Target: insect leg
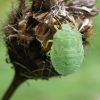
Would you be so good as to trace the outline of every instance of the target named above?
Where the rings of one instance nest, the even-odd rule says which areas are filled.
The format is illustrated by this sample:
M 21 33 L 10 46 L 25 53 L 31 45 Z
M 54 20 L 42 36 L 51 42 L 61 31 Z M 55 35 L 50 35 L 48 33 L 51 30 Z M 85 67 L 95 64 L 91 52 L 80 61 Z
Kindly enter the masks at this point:
M 53 40 L 48 40 L 46 44 L 46 48 L 45 46 L 46 49 L 47 47 L 50 42 L 53 42 Z
M 53 40 L 48 40 L 46 44 L 46 48 L 45 46 L 46 49 L 48 45 L 50 42 L 53 42 Z M 49 56 L 50 58 L 50 52 L 49 50 L 46 54 L 47 58 Z
M 54 27 L 56 30 L 57 32 L 59 30 L 57 26 L 58 25 L 54 25 Z
M 50 57 L 50 52 L 49 50 L 46 54 L 47 57 Z
M 70 23 L 70 25 L 71 27 L 76 29 L 77 31 L 78 29 L 78 27 L 73 24 L 75 23 Z

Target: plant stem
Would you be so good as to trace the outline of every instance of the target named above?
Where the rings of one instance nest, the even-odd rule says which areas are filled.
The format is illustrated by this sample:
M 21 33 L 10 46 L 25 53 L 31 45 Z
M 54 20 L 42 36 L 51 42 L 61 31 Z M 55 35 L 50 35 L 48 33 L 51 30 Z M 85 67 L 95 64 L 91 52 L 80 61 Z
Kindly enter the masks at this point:
M 10 86 L 6 92 L 1 100 L 9 100 L 10 98 L 16 90 L 23 82 L 27 80 L 28 79 L 22 76 L 17 72 L 16 72 L 13 80 Z

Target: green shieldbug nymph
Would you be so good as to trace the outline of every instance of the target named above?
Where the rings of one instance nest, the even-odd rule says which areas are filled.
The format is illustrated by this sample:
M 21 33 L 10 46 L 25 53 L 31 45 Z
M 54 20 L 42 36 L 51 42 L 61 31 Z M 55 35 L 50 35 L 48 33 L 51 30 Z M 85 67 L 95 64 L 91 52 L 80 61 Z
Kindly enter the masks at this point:
M 55 69 L 59 74 L 66 75 L 71 74 L 77 71 L 81 65 L 84 57 L 84 51 L 82 41 L 82 37 L 78 30 L 74 28 L 75 29 L 71 29 L 71 26 L 68 24 L 62 24 L 62 28 L 61 30 L 57 30 L 59 29 L 55 26 L 54 26 L 57 31 L 54 35 L 52 42 L 53 42 L 50 52 L 50 57 L 52 64 Z M 48 41 L 46 46 L 47 46 L 50 41 Z

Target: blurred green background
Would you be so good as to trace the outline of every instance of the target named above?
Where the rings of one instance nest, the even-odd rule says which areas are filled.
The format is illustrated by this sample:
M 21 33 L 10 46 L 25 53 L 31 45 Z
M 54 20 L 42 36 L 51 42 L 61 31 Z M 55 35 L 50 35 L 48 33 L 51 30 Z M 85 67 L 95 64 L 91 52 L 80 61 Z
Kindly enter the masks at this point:
M 100 14 L 93 18 L 94 22 L 94 27 L 95 33 L 90 40 L 89 40 L 92 46 L 88 47 L 86 51 L 85 52 L 85 58 L 82 65 L 78 71 L 74 74 L 64 77 L 58 78 L 60 77 L 55 78 L 51 78 L 51 79 L 47 81 L 43 80 L 29 80 L 20 86 L 14 94 L 10 100 L 100 100 L 100 33 Z M 13 78 L 14 74 L 14 70 L 12 69 L 11 68 L 12 65 L 10 64 L 6 64 L 5 59 L 7 56 L 5 45 L 5 44 L 0 37 L 0 98 L 1 98 L 9 86 Z M 11 2 L 15 0 L 0 0 L 0 19 L 4 19 L 7 18 L 6 13 L 10 10 Z M 97 4 L 96 4 L 99 8 L 100 4 L 100 0 L 97 0 Z M 0 36 L 2 36 L 1 33 L 0 31 Z

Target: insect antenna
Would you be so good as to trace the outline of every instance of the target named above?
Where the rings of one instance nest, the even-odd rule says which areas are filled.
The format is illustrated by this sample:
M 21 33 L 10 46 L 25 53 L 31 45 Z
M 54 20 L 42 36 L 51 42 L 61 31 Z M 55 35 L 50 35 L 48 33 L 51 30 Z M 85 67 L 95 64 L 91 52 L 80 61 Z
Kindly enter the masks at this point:
M 57 21 L 60 26 L 62 26 L 60 21 L 55 15 L 54 17 Z

